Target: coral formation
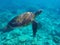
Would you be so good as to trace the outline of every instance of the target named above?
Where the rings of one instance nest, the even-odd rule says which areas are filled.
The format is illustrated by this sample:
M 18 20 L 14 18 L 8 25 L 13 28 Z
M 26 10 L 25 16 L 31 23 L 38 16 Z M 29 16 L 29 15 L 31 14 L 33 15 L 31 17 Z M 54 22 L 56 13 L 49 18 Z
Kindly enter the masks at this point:
M 57 3 L 56 4 L 57 1 L 57 0 L 56 1 L 56 2 L 54 2 L 56 0 L 54 0 L 50 0 L 52 3 L 53 1 L 53 3 L 49 4 L 51 3 L 49 1 L 45 1 L 47 2 L 40 0 L 42 1 L 38 0 L 40 1 L 36 0 L 38 1 L 35 0 L 35 1 L 30 0 L 32 1 L 25 1 L 27 0 L 23 1 L 25 0 L 20 0 L 21 2 L 18 1 L 18 0 L 14 0 L 13 1 L 12 5 L 11 2 L 12 0 L 11 0 L 7 2 L 8 1 L 3 1 L 1 0 L 0 1 L 1 2 L 2 1 L 3 3 L 4 4 L 0 4 L 0 45 L 60 45 L 60 8 L 59 10 Z M 43 10 L 42 14 L 36 17 L 35 19 L 38 23 L 38 30 L 35 38 L 33 38 L 33 34 L 31 24 L 30 24 L 27 26 L 14 28 L 14 30 L 10 32 L 5 32 L 7 33 L 2 34 L 1 29 L 3 29 L 11 19 L 18 15 L 22 14 L 21 13 L 29 11 L 35 13 L 33 12 L 37 10 L 38 9 L 43 9 Z M 55 4 L 57 5 L 57 6 L 56 8 Z M 10 5 L 9 3 L 10 1 Z M 60 1 L 59 2 L 60 4 Z M 46 3 L 48 4 L 45 4 Z

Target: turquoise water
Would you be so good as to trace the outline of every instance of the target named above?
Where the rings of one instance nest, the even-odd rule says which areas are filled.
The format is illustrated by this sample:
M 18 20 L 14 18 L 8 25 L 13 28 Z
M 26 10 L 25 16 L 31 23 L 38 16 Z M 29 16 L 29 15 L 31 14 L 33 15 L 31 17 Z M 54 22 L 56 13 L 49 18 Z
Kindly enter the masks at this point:
M 36 36 L 37 37 L 33 38 L 32 25 L 31 24 L 27 25 L 28 26 L 13 28 L 15 29 L 9 32 L 7 32 L 3 34 L 1 34 L 3 32 L 0 32 L 0 41 L 0 45 L 60 45 L 60 1 L 58 0 L 0 0 L 0 29 L 3 29 L 5 26 L 6 28 L 6 26 L 10 20 L 11 20 L 16 16 L 21 14 L 25 12 L 29 12 L 27 11 L 32 12 L 34 12 L 40 9 L 42 9 L 42 13 L 38 16 L 37 16 L 35 20 L 38 24 L 39 26 L 37 31 Z

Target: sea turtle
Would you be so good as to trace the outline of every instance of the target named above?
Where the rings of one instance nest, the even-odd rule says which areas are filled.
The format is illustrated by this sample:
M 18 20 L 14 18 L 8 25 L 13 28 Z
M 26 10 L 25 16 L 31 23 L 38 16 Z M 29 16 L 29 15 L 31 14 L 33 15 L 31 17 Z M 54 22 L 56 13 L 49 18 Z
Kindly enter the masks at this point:
M 9 32 L 10 31 L 16 27 L 24 26 L 30 24 L 28 23 L 32 23 L 33 36 L 34 37 L 35 37 L 37 30 L 37 22 L 33 19 L 43 11 L 41 10 L 36 11 L 35 13 L 31 12 L 26 12 L 13 18 L 7 25 L 6 29 L 2 31 L 4 32 L 2 33 L 7 32 Z

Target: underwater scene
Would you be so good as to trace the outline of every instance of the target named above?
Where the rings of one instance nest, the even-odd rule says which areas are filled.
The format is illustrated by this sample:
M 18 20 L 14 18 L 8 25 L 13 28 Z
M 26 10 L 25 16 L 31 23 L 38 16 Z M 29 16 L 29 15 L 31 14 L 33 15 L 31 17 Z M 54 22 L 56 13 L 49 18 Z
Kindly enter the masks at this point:
M 0 45 L 60 45 L 60 0 L 0 0 Z

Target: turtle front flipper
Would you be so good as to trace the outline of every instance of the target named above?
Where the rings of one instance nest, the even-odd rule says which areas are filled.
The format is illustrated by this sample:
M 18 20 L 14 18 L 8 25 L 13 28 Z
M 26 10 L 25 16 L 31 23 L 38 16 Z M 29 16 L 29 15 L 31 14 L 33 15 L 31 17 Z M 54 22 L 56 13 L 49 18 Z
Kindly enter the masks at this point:
M 37 29 L 38 25 L 37 27 L 37 22 L 33 20 L 32 23 L 32 24 L 33 36 L 34 38 L 36 35 Z

